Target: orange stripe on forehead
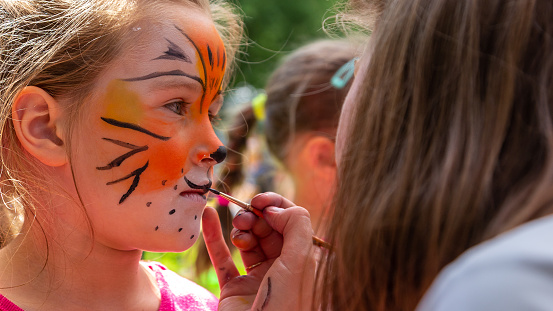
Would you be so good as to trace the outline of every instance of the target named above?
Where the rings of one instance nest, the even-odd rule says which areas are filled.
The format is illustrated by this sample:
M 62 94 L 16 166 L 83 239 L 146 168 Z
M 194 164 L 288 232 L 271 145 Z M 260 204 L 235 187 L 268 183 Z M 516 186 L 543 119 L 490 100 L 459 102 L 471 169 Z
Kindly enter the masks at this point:
M 198 60 L 197 65 L 200 76 L 203 81 L 204 92 L 203 92 L 200 105 L 200 112 L 201 114 L 203 105 L 206 100 L 212 101 L 218 94 L 221 89 L 223 76 L 224 76 L 226 63 L 226 52 L 222 40 L 214 26 L 212 26 L 211 32 L 207 32 L 191 31 L 187 33 L 177 26 L 174 27 L 189 40 L 196 50 L 196 55 Z

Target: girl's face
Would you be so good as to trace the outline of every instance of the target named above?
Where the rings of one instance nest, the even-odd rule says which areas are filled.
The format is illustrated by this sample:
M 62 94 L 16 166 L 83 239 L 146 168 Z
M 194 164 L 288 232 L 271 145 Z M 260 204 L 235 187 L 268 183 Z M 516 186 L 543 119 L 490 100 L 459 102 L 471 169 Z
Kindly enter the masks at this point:
M 226 61 L 225 49 L 212 21 L 202 12 L 196 9 L 180 7 L 168 12 L 162 26 L 145 23 L 132 29 L 140 39 L 122 53 L 100 76 L 93 88 L 91 98 L 84 103 L 82 117 L 75 130 L 72 141 L 72 159 L 76 185 L 94 229 L 95 240 L 109 247 L 125 250 L 140 249 L 154 251 L 181 251 L 190 247 L 198 237 L 202 213 L 206 203 L 206 192 L 211 183 L 213 165 L 223 160 L 226 152 L 213 129 L 212 122 L 222 105 L 221 87 Z

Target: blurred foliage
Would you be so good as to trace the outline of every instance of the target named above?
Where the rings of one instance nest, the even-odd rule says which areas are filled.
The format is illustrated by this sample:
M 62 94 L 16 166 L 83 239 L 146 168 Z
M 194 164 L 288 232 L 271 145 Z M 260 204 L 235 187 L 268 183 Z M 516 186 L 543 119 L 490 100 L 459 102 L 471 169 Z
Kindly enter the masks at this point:
M 281 57 L 286 55 L 291 51 L 308 42 L 327 37 L 323 29 L 323 22 L 325 18 L 334 16 L 334 10 L 335 4 L 342 1 L 330 0 L 235 0 L 236 4 L 243 10 L 245 27 L 248 44 L 241 50 L 245 53 L 240 58 L 239 68 L 235 75 L 235 84 L 239 85 L 246 82 L 257 88 L 263 88 L 268 77 L 276 67 Z

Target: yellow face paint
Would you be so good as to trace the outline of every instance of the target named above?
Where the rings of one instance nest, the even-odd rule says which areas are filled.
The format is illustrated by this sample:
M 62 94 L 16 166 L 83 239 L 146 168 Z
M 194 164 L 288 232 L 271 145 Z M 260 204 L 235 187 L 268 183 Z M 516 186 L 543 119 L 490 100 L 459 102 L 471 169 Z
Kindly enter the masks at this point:
M 125 122 L 140 124 L 144 118 L 144 110 L 139 95 L 127 88 L 128 82 L 120 80 L 112 80 L 107 87 L 105 98 L 106 107 L 104 117 L 119 120 L 125 120 Z

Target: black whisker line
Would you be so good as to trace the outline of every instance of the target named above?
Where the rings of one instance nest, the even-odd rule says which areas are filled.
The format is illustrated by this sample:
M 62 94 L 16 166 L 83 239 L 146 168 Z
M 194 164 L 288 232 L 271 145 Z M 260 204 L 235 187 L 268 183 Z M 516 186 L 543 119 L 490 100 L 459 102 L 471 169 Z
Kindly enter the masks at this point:
M 184 176 L 184 179 L 188 186 L 193 189 L 199 189 L 203 190 L 207 193 L 211 187 L 212 186 L 212 182 L 210 179 L 209 182 L 206 184 L 202 185 L 198 185 L 194 183 L 193 183 Z
M 123 161 L 137 153 L 148 150 L 148 146 L 143 146 L 143 147 L 130 151 L 120 156 L 106 165 L 106 166 L 95 168 L 98 170 L 107 170 L 120 166 Z
M 107 138 L 102 138 L 102 139 L 110 142 L 117 145 L 130 149 L 135 149 L 144 148 L 139 146 L 138 146 L 125 142 L 118 140 Z
M 107 123 L 118 127 L 125 128 L 137 131 L 148 135 L 161 140 L 166 141 L 170 139 L 171 137 L 162 136 L 154 133 L 136 124 L 124 122 L 108 118 L 101 117 L 102 120 Z
M 201 62 L 204 74 L 204 77 L 206 81 L 207 81 L 208 77 L 207 78 L 207 73 L 205 61 L 198 47 L 192 39 L 181 29 L 177 26 L 175 24 L 175 28 L 180 32 L 189 40 L 196 50 Z M 207 82 L 203 82 L 205 83 L 201 85 L 204 87 L 203 91 L 204 91 L 201 98 L 200 107 L 200 113 L 202 113 L 203 104 L 205 99 L 206 91 L 206 85 L 205 85 Z
M 271 279 L 269 276 L 267 279 L 267 293 L 263 303 L 262 302 L 261 310 L 263 310 L 268 304 L 270 299 L 272 286 L 271 285 Z
M 134 178 L 133 182 L 129 188 L 129 189 L 121 198 L 119 202 L 120 205 L 136 188 L 138 184 L 140 179 L 140 175 L 145 171 L 148 166 L 149 162 L 147 162 L 144 166 L 132 172 L 128 175 L 122 178 L 106 183 L 106 185 L 111 185 L 125 180 L 130 178 L 134 176 Z

